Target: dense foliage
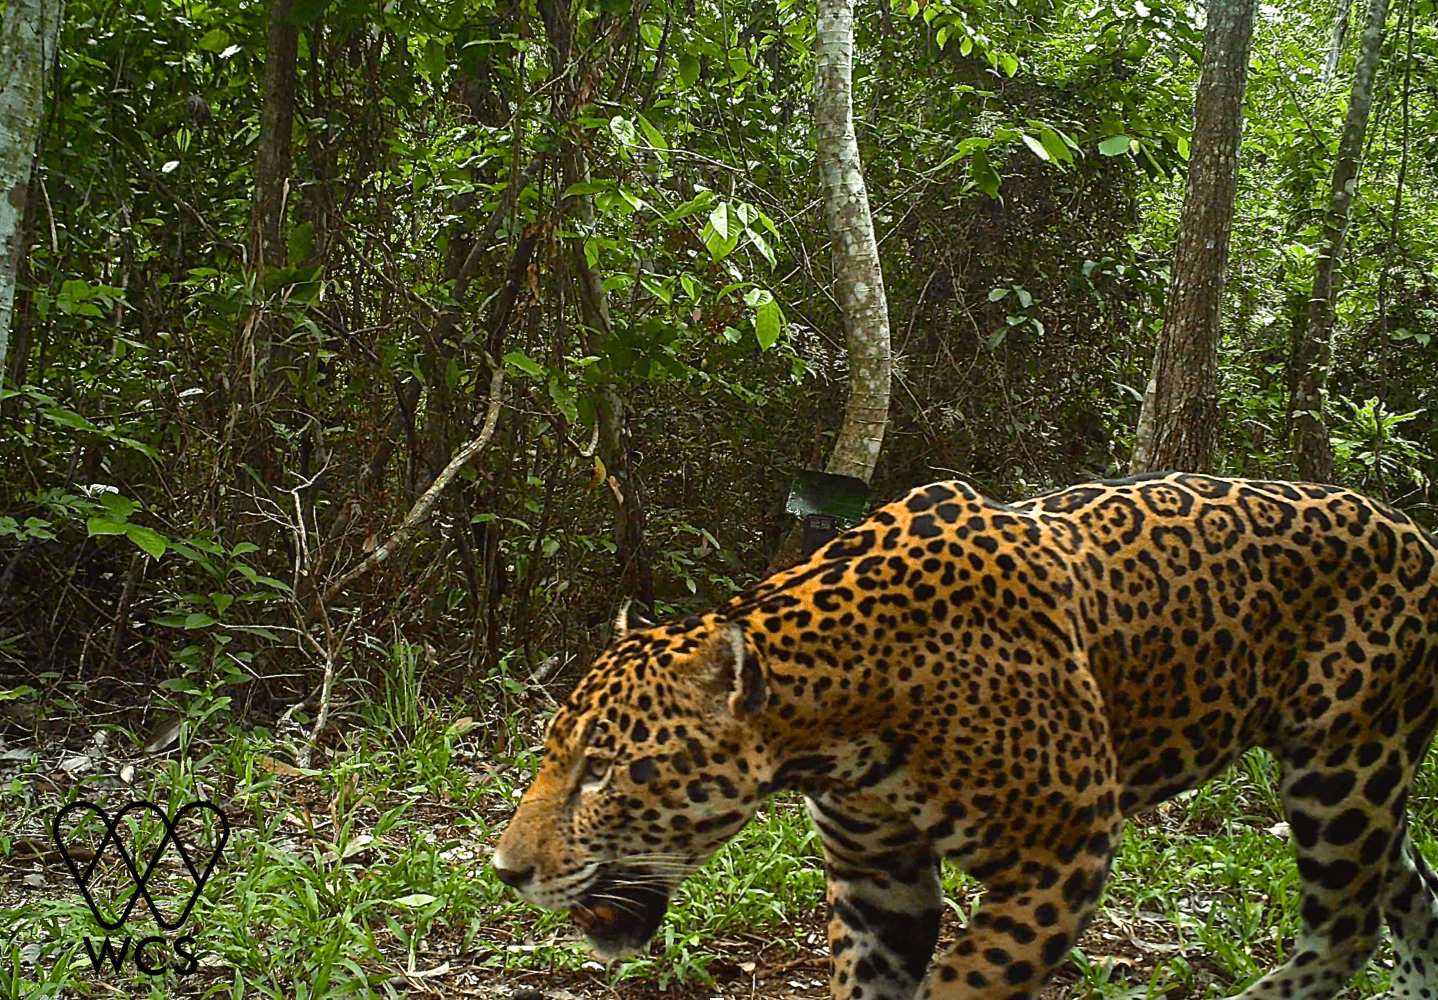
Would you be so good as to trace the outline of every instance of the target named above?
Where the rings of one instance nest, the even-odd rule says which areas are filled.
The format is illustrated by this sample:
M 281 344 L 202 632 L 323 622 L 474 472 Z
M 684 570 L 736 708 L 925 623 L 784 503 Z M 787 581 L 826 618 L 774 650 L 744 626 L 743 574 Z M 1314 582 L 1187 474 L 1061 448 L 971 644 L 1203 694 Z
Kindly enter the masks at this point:
M 828 278 L 808 113 L 813 11 L 795 3 L 469 1 L 445 5 L 293 2 L 299 33 L 292 169 L 286 193 L 287 267 L 255 268 L 251 228 L 268 9 L 255 1 L 71 0 L 54 78 L 0 422 L 0 665 L 16 679 L 85 697 L 152 683 L 196 711 L 234 700 L 281 708 L 309 693 L 326 663 L 364 678 L 396 633 L 429 645 L 433 675 L 458 685 L 502 684 L 588 653 L 622 589 L 612 524 L 624 470 L 644 508 L 644 552 L 661 612 L 709 606 L 764 571 L 777 539 L 789 473 L 821 464 L 844 402 L 845 362 Z M 1180 2 L 910 2 L 865 11 L 857 40 L 856 113 L 888 291 L 896 356 L 892 425 L 873 485 L 879 496 L 955 474 L 1002 498 L 1123 470 L 1164 304 L 1201 30 Z M 1393 11 L 1343 276 L 1329 405 L 1342 480 L 1407 506 L 1428 521 L 1438 373 L 1438 100 L 1438 36 L 1430 6 L 1412 0 Z M 1320 79 L 1332 11 L 1286 1 L 1259 14 L 1225 323 L 1220 460 L 1228 473 L 1289 474 L 1289 401 L 1347 75 Z M 494 364 L 507 372 L 497 433 L 409 547 L 326 602 L 326 587 L 383 541 L 456 450 L 479 433 Z M 601 280 L 609 325 L 586 323 L 586 272 Z M 597 413 L 621 400 L 625 435 L 600 443 Z M 556 69 L 551 49 L 564 29 L 571 62 Z

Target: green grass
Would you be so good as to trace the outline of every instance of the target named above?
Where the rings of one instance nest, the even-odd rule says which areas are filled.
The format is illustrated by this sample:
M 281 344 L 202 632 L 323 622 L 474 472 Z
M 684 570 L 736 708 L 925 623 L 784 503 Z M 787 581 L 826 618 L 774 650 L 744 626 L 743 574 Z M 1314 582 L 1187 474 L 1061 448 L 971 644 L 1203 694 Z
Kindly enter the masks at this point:
M 497 970 L 598 968 L 579 947 L 562 914 L 545 914 L 522 904 L 489 873 L 488 850 L 536 763 L 534 719 L 514 717 L 473 725 L 423 702 L 413 659 L 397 655 L 389 690 L 361 693 L 339 728 L 343 745 L 322 767 L 298 773 L 293 743 L 264 731 L 234 732 L 217 744 L 190 743 L 140 777 L 134 788 L 104 791 L 112 803 L 148 796 L 162 803 L 214 798 L 225 802 L 235 828 L 224 859 L 187 926 L 208 966 L 195 976 L 146 977 L 127 964 L 123 972 L 93 975 L 83 941 L 102 936 L 61 867 L 42 868 L 48 885 L 21 897 L 7 891 L 0 922 L 13 929 L 0 959 L 0 997 L 186 995 L 295 998 L 401 995 L 394 977 L 464 955 L 467 964 Z M 1229 995 L 1261 974 L 1287 949 L 1297 930 L 1298 887 L 1287 838 L 1269 830 L 1281 820 L 1272 761 L 1258 752 L 1167 811 L 1129 823 L 1102 912 L 1111 926 L 1159 928 L 1171 945 L 1143 982 L 1136 983 L 1103 959 L 1104 941 L 1082 941 L 1072 995 L 1118 1000 L 1147 996 L 1217 997 Z M 650 954 L 603 970 L 611 983 L 638 978 L 664 987 L 679 981 L 708 981 L 715 960 L 744 961 L 734 942 L 809 935 L 825 892 L 815 839 L 797 798 L 779 798 L 681 890 Z M 44 792 L 39 771 L 0 786 L 0 855 L 19 865 L 25 840 L 48 842 L 48 819 L 64 801 L 102 796 L 99 778 L 73 786 L 65 795 Z M 1438 856 L 1425 822 L 1438 781 L 1429 766 L 1414 795 L 1416 833 L 1431 857 Z M 945 879 L 958 920 L 965 920 L 979 900 L 975 883 L 951 871 Z M 1385 973 L 1371 966 L 1350 989 L 1354 996 L 1380 992 Z M 136 919 L 126 931 L 135 939 L 155 930 Z

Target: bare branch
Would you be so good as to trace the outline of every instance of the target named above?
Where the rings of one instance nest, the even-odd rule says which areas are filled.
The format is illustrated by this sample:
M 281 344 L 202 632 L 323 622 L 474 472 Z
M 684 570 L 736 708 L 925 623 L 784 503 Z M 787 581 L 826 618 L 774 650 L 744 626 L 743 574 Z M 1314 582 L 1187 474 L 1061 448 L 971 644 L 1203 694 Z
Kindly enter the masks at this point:
M 500 409 L 503 383 L 503 368 L 496 366 L 492 371 L 490 399 L 485 422 L 478 436 L 458 451 L 429 487 L 415 502 L 399 527 L 360 564 L 347 572 L 324 592 L 321 603 L 327 604 L 352 582 L 370 572 L 405 546 L 418 525 L 427 518 L 439 497 L 461 468 L 481 452 L 489 443 L 494 433 Z

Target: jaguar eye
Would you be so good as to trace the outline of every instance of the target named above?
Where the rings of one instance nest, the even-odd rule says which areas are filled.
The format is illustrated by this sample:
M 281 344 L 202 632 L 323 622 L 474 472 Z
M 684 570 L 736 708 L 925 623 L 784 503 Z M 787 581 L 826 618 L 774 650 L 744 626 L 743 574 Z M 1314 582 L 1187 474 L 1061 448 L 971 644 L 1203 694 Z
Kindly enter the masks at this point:
M 591 756 L 586 758 L 582 780 L 582 784 L 597 784 L 602 782 L 607 778 L 612 766 L 611 761 L 599 757 Z

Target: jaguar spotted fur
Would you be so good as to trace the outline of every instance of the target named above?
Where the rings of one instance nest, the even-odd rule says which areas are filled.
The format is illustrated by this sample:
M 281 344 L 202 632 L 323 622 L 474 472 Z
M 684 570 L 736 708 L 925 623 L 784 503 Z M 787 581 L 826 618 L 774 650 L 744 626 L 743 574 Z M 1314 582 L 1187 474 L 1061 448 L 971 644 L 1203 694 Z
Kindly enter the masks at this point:
M 832 995 L 838 1000 L 909 1000 L 913 997 L 1028 1000 L 1068 954 L 1095 910 L 1127 817 L 1207 780 L 1255 745 L 1276 755 L 1301 885 L 1301 932 L 1287 961 L 1242 991 L 1241 1000 L 1327 1000 L 1371 957 L 1386 927 L 1394 949 L 1393 996 L 1431 1000 L 1438 987 L 1438 881 L 1408 835 L 1408 791 L 1438 722 L 1438 546 L 1405 514 L 1341 488 L 1176 474 L 1080 486 L 1006 506 L 954 481 L 918 488 L 812 555 L 707 614 L 626 631 L 596 662 L 551 720 L 543 765 L 499 841 L 493 860 L 498 876 L 535 905 L 569 910 L 602 956 L 637 950 L 656 932 L 672 890 L 782 788 L 801 791 L 822 841 L 827 878 Z M 957 864 L 987 886 L 980 911 L 936 957 L 941 917 L 940 862 Z

